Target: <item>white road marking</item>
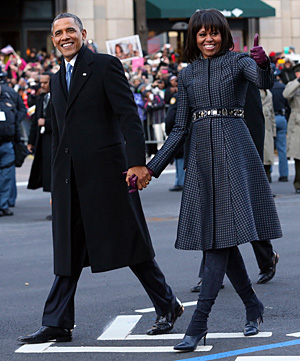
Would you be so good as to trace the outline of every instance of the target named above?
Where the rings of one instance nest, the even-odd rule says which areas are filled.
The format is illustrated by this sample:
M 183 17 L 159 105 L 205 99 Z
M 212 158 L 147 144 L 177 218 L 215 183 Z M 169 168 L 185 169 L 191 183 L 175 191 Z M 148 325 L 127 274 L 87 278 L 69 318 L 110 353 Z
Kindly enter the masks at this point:
M 148 308 L 135 310 L 135 312 L 144 313 L 146 313 L 155 312 L 155 311 L 154 307 L 150 307 L 152 308 Z M 183 303 L 184 308 L 185 307 L 194 306 L 197 304 L 197 301 L 193 301 L 191 302 L 187 302 Z
M 126 337 L 136 325 L 139 321 L 142 316 L 143 315 L 125 315 L 123 316 L 117 316 L 107 329 L 103 332 L 101 336 L 99 336 L 97 340 L 124 340 Z
M 296 337 L 300 337 L 300 332 L 295 333 L 287 334 L 285 335 L 287 336 Z
M 30 344 L 25 344 L 15 351 L 17 353 L 41 353 L 46 351 L 53 343 L 54 342 L 48 342 L 48 343 Z
M 150 353 L 175 352 L 173 346 L 155 347 L 103 347 L 91 346 L 69 347 L 56 347 L 58 346 L 51 347 L 47 347 L 42 351 L 36 351 L 34 347 L 36 345 L 25 345 L 20 348 L 15 352 L 22 353 Z M 196 351 L 201 352 L 207 352 L 211 350 L 213 346 L 198 346 Z
M 235 361 L 300 361 L 300 356 L 238 356 Z
M 161 340 L 182 339 L 184 336 L 184 334 L 164 334 L 162 335 L 157 335 L 153 336 L 145 335 L 128 335 L 125 340 Z M 208 333 L 207 336 L 208 339 L 233 338 L 245 338 L 245 336 L 241 333 Z M 246 337 L 250 337 L 259 338 L 265 338 L 270 337 L 272 336 L 272 332 L 260 332 L 256 335 Z

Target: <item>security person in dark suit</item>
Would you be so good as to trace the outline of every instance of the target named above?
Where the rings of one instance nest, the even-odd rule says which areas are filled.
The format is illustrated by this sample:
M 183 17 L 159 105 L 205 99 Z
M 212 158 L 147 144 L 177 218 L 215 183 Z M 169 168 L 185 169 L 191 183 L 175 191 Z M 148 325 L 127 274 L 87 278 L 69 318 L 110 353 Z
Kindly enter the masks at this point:
M 52 125 L 52 202 L 55 280 L 45 305 L 41 329 L 31 335 L 18 337 L 18 341 L 26 343 L 44 342 L 55 339 L 59 341 L 71 341 L 74 324 L 74 296 L 78 280 L 83 267 L 90 265 L 93 272 L 102 272 L 127 266 L 131 268 L 142 284 L 154 305 L 157 315 L 157 319 L 148 334 L 166 333 L 172 329 L 175 321 L 183 313 L 183 306 L 173 294 L 157 264 L 154 259 L 154 253 L 141 205 L 138 192 L 130 193 L 127 185 L 135 175 L 139 189 L 145 188 L 152 178 L 145 166 L 145 145 L 142 127 L 133 98 L 120 61 L 115 57 L 103 54 L 94 54 L 82 44 L 87 36 L 80 19 L 72 14 L 64 13 L 57 16 L 52 23 L 52 42 L 64 56 L 60 71 L 51 79 Z M 127 184 L 123 172 L 127 169 Z
M 20 142 L 20 133 L 19 124 L 17 118 L 17 112 L 14 104 L 11 99 L 3 89 L 3 85 L 0 85 L 0 216 L 11 216 L 14 214 L 9 207 L 9 200 L 12 186 L 13 188 L 15 169 L 15 155 L 13 142 Z
M 27 112 L 27 110 L 20 95 L 16 92 L 9 85 L 8 86 L 6 81 L 7 73 L 0 72 L 0 82 L 2 90 L 2 93 L 6 95 L 9 99 L 10 103 L 12 103 L 14 107 L 16 114 L 16 118 L 19 125 L 20 127 L 21 122 L 25 120 Z M 13 167 L 13 178 L 14 180 L 11 185 L 11 189 L 8 202 L 9 202 L 9 207 L 14 207 L 17 195 L 16 178 L 15 171 L 15 167 Z M 20 128 L 20 132 L 21 134 L 21 130 Z
M 37 189 L 42 187 L 45 192 L 51 192 L 51 140 L 52 136 L 51 117 L 50 90 L 50 79 L 53 74 L 49 72 L 44 72 L 40 78 L 40 84 L 43 92 L 39 97 L 37 101 L 36 110 L 33 116 L 27 148 L 31 153 L 34 152 L 34 158 L 27 188 L 30 189 Z

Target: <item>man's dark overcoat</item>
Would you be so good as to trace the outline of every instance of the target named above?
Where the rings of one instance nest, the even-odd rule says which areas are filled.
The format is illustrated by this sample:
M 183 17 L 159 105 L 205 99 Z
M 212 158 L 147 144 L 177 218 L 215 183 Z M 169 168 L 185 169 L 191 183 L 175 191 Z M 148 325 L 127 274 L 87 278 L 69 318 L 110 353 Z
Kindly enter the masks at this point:
M 28 189 L 37 189 L 42 187 L 44 191 L 51 192 L 51 142 L 52 138 L 51 115 L 51 107 L 49 101 L 44 113 L 43 104 L 45 93 L 39 97 L 36 107 L 36 110 L 34 115 L 32 121 L 28 143 L 35 146 L 35 154 L 32 166 L 28 184 Z M 45 124 L 42 134 L 41 131 L 42 126 L 38 126 L 38 118 L 45 118 Z
M 53 137 L 52 142 L 52 193 L 54 254 L 54 272 L 58 275 L 72 275 L 71 207 L 72 203 L 71 184 L 75 176 L 88 254 L 92 272 L 101 272 L 139 263 L 154 258 L 154 253 L 141 206 L 138 192 L 129 195 L 123 172 L 132 166 L 145 165 L 145 147 L 142 127 L 133 98 L 120 61 L 114 57 L 102 54 L 95 54 L 83 46 L 78 54 L 72 74 L 71 84 L 68 95 L 65 78 L 65 65 L 63 61 L 60 70 L 51 80 L 52 118 Z

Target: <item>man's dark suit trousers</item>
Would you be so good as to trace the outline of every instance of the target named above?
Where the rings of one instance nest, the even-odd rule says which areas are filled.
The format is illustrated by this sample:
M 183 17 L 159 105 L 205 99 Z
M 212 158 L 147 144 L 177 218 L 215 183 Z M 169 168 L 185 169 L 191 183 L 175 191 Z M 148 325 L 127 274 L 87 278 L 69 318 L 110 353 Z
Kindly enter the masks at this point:
M 72 276 L 55 276 L 54 282 L 45 304 L 42 322 L 42 326 L 48 326 L 72 329 L 74 326 L 74 298 L 78 281 L 87 256 L 87 249 L 85 241 L 84 231 L 77 188 L 73 170 L 72 169 L 71 182 L 72 199 L 71 212 L 72 252 Z M 155 260 L 154 259 L 129 267 L 139 280 L 150 298 L 158 315 L 164 315 L 168 312 L 175 297 L 171 289 L 166 282 L 164 276 Z

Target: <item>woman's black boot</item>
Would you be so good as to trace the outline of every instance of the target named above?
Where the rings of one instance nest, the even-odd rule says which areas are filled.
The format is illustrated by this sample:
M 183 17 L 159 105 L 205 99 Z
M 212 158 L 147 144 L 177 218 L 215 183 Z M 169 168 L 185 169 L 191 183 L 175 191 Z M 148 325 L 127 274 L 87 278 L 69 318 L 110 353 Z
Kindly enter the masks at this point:
M 192 352 L 196 350 L 197 346 L 197 345 L 202 338 L 204 339 L 204 347 L 206 344 L 206 336 L 208 331 L 206 330 L 204 330 L 201 334 L 193 336 L 185 335 L 181 342 L 175 346 L 174 345 L 174 350 L 184 352 Z

